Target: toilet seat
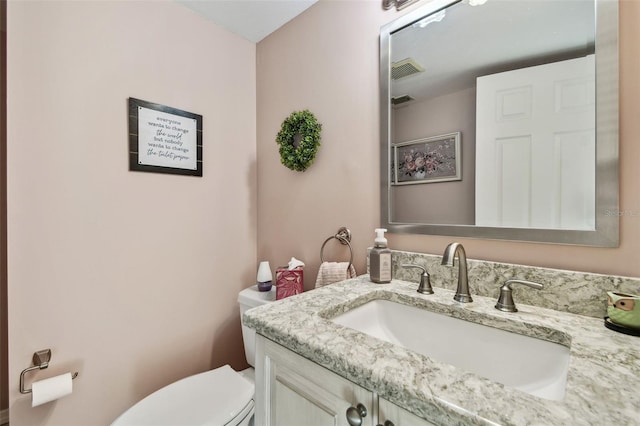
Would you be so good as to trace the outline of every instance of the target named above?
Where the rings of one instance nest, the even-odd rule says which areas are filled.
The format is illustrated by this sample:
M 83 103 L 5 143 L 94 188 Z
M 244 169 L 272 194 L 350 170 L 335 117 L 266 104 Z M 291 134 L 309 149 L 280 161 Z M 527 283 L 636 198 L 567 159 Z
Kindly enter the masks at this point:
M 160 426 L 195 425 L 236 425 L 250 416 L 253 406 L 254 385 L 235 371 L 228 365 L 216 369 L 201 373 L 185 378 L 166 386 L 143 399 L 124 413 L 113 422 L 111 426 L 138 425 Z

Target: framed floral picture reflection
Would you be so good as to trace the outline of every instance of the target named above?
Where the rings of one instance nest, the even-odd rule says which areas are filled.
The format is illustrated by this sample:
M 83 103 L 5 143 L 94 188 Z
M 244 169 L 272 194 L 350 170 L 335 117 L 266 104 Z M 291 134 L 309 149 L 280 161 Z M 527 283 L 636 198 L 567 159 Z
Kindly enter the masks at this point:
M 461 159 L 461 132 L 447 134 L 405 142 L 392 144 L 392 161 L 391 167 L 392 185 L 401 185 L 427 183 L 462 180 Z

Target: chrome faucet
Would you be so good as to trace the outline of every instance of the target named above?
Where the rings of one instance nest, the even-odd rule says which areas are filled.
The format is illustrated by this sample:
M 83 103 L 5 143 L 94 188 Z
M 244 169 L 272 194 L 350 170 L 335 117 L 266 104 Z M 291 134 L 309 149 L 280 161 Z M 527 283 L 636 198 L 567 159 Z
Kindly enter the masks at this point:
M 449 244 L 446 248 L 442 260 L 442 265 L 450 266 L 454 266 L 454 260 L 457 254 L 458 260 L 458 277 L 457 288 L 454 300 L 464 303 L 468 303 L 473 301 L 469 291 L 466 255 L 465 251 L 461 243 L 454 242 Z

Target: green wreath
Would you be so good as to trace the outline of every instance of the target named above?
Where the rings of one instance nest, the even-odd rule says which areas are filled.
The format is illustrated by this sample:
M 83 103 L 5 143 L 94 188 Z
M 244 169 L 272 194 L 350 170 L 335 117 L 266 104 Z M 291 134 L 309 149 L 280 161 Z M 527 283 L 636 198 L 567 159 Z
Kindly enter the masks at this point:
M 317 120 L 313 114 L 308 110 L 293 112 L 282 124 L 281 129 L 277 135 L 276 141 L 279 145 L 279 151 L 281 158 L 281 163 L 291 170 L 298 171 L 304 171 L 313 163 L 316 154 L 320 145 L 320 134 L 322 125 Z

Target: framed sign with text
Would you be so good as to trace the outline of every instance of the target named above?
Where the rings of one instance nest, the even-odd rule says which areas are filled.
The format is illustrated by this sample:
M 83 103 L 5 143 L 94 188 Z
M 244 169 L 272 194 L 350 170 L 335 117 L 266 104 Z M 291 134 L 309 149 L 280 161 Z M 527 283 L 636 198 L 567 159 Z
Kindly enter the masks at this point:
M 133 98 L 129 98 L 129 169 L 133 171 L 139 171 L 199 176 L 203 176 L 202 151 L 202 116 L 197 114 L 162 105 Z

